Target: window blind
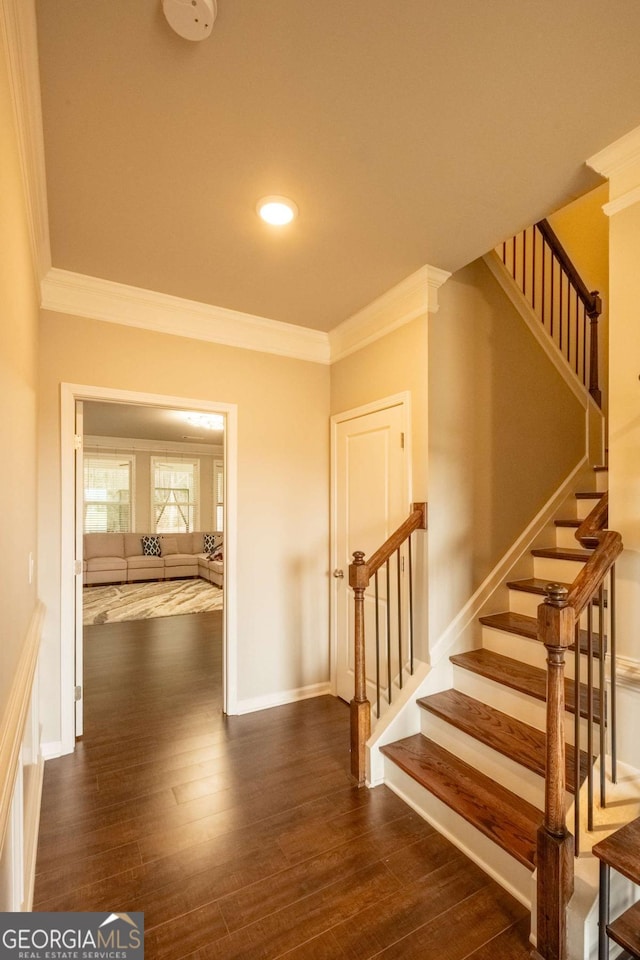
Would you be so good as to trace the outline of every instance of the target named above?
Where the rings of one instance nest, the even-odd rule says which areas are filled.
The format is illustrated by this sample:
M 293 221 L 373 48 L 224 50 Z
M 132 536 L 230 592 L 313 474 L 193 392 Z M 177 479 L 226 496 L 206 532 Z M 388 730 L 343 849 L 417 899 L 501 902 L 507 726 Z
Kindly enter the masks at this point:
M 102 532 L 131 532 L 132 476 L 132 458 L 125 456 L 85 455 L 83 463 L 84 473 L 84 522 L 83 527 L 85 533 Z

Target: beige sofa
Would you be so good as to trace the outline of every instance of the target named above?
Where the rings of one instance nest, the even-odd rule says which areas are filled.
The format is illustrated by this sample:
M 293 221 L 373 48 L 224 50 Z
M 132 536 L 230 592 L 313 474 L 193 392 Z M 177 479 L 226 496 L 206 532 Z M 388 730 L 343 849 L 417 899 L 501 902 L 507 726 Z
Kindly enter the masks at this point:
M 223 587 L 223 559 L 214 560 L 204 551 L 204 532 L 151 535 L 140 533 L 89 533 L 84 535 L 83 576 L 84 585 L 195 577 L 199 577 Z M 144 536 L 158 536 L 160 550 L 160 556 L 145 555 L 142 542 Z M 222 536 L 221 532 L 214 532 L 217 556 L 219 543 L 221 552 Z

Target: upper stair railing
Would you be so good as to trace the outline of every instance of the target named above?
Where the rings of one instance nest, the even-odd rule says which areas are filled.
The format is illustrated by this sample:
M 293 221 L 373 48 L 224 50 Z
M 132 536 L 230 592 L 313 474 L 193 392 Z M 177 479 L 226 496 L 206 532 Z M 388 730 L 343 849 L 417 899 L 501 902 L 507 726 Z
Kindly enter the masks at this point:
M 375 590 L 373 596 L 375 632 L 375 685 L 376 717 L 381 715 L 383 705 L 392 703 L 394 687 L 402 688 L 405 675 L 413 673 L 414 656 L 413 637 L 413 558 L 411 540 L 412 533 L 427 526 L 427 503 L 415 503 L 411 514 L 367 561 L 362 551 L 355 551 L 353 563 L 349 567 L 349 583 L 354 592 L 354 696 L 350 703 L 351 719 L 351 773 L 359 784 L 364 784 L 366 775 L 366 744 L 371 732 L 371 704 L 368 698 L 368 688 L 365 625 L 365 595 L 373 577 Z M 378 573 L 384 566 L 384 611 L 380 616 L 381 602 Z M 407 590 L 402 589 L 404 560 L 401 550 L 407 542 Z
M 503 244 L 497 249 L 505 266 L 570 366 L 587 389 L 597 405 L 601 407 L 601 391 L 599 387 L 598 354 L 598 320 L 602 311 L 602 303 L 597 291 L 589 291 L 560 241 L 545 218 Z
M 547 585 L 545 602 L 538 607 L 538 637 L 547 648 L 547 705 L 545 802 L 544 821 L 538 832 L 537 853 L 537 954 L 545 960 L 567 960 L 566 909 L 573 890 L 573 855 L 578 853 L 580 828 L 580 788 L 586 776 L 588 797 L 587 830 L 593 829 L 593 769 L 596 751 L 600 753 L 600 804 L 605 807 L 606 753 L 606 734 L 611 736 L 611 777 L 615 783 L 615 562 L 623 548 L 620 533 L 605 529 L 608 519 L 608 499 L 606 493 L 578 530 L 575 536 L 583 546 L 594 550 L 570 587 L 555 583 Z M 574 763 L 572 777 L 574 784 L 575 841 L 566 824 L 567 771 L 565 749 L 565 653 L 573 645 L 575 656 L 575 676 L 573 690 L 575 717 Z M 586 751 L 581 751 L 581 715 L 586 718 Z M 606 696 L 605 658 L 608 652 L 611 697 Z M 593 733 L 595 716 L 599 718 L 600 748 L 595 747 Z M 581 657 L 587 654 L 586 685 L 581 682 Z M 588 628 L 581 630 L 581 616 L 585 612 Z M 608 615 L 608 637 L 604 633 L 605 609 Z M 594 630 L 594 611 L 598 612 L 598 627 Z M 597 662 L 598 683 L 593 682 Z M 605 582 L 609 586 L 605 599 Z

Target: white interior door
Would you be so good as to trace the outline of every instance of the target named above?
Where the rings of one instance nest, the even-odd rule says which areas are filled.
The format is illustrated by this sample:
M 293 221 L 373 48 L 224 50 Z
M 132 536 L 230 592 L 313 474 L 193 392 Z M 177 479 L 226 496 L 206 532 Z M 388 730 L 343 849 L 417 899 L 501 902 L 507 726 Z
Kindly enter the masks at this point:
M 348 583 L 348 570 L 354 551 L 361 550 L 367 559 L 395 530 L 409 514 L 409 467 L 405 442 L 407 411 L 403 401 L 362 415 L 334 420 L 333 488 L 334 492 L 333 513 L 333 616 L 334 684 L 338 696 L 349 701 L 354 695 L 353 592 Z M 375 638 L 375 585 L 372 581 L 365 597 L 365 630 L 368 638 Z M 385 623 L 387 607 L 387 578 L 384 569 L 378 577 L 378 617 Z M 367 685 L 375 686 L 376 670 L 375 642 L 368 642 L 366 648 Z M 389 578 L 389 592 L 392 598 L 397 588 L 396 569 Z M 386 661 L 381 668 L 387 672 Z
M 75 681 L 76 691 L 75 714 L 75 737 L 82 736 L 83 730 L 83 572 L 84 479 L 83 460 L 83 401 L 75 400 L 75 539 L 74 562 L 75 620 Z

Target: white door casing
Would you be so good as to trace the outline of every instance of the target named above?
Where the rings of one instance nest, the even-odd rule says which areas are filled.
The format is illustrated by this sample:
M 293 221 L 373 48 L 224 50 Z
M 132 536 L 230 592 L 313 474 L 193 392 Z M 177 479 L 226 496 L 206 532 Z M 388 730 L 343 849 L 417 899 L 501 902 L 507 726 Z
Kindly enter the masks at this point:
M 84 434 L 83 419 L 83 400 L 75 400 L 75 434 L 74 438 L 75 470 L 75 540 L 74 563 L 75 619 L 75 737 L 83 736 L 83 685 L 83 578 L 83 537 L 84 515 L 84 469 L 83 438 Z
M 332 417 L 332 590 L 332 684 L 334 693 L 348 701 L 354 694 L 353 661 L 353 593 L 348 583 L 348 568 L 353 559 L 353 552 L 360 549 L 368 558 L 408 516 L 411 498 L 410 427 L 409 395 L 403 394 Z M 366 647 L 366 668 L 368 685 L 371 691 L 375 684 L 375 645 L 371 640 L 375 634 L 375 588 L 373 580 L 365 596 L 365 628 L 369 641 Z M 381 571 L 378 581 L 379 615 L 384 622 L 387 606 L 387 587 L 385 571 Z M 390 581 L 390 595 L 392 599 L 397 590 L 396 571 L 394 567 Z
M 82 681 L 76 679 L 76 600 L 74 563 L 76 555 L 75 525 L 76 497 L 75 443 L 76 400 L 110 400 L 115 402 L 144 404 L 178 409 L 220 413 L 225 414 L 224 451 L 225 475 L 225 582 L 223 664 L 224 710 L 231 715 L 238 713 L 237 700 L 237 525 L 238 411 L 237 404 L 138 392 L 97 386 L 63 383 L 60 388 L 61 402 L 60 450 L 61 454 L 61 541 L 60 668 L 60 748 L 51 756 L 71 753 L 75 749 L 76 721 L 75 686 Z

